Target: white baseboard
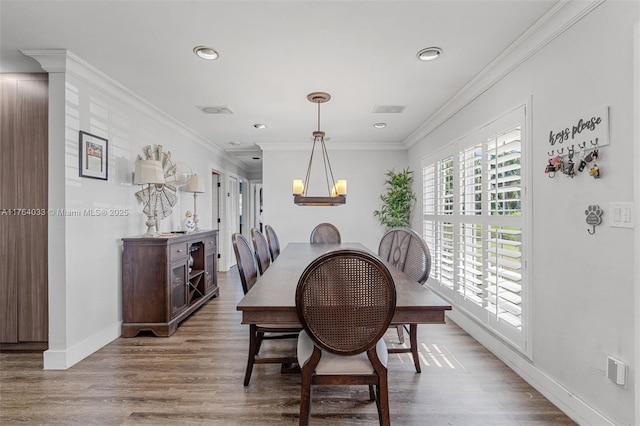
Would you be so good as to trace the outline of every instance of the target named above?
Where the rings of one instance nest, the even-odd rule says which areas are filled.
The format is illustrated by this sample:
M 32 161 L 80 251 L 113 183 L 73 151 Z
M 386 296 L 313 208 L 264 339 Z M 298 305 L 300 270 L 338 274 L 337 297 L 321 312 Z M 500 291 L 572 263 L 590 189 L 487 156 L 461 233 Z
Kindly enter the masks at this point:
M 522 356 L 521 354 L 514 350 L 460 311 L 455 309 L 447 313 L 447 317 L 479 342 L 522 378 L 572 419 L 581 425 L 614 426 L 616 425 L 574 394 Z
M 91 336 L 76 344 L 66 349 L 50 349 L 44 352 L 44 370 L 66 370 L 101 348 L 119 337 L 121 333 L 121 322 L 119 321 L 100 332 Z

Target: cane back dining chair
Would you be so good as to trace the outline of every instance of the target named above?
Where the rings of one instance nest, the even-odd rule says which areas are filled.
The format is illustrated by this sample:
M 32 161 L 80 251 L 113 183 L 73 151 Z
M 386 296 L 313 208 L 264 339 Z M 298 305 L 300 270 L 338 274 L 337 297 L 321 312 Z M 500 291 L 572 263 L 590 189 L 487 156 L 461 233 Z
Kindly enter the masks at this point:
M 330 223 L 321 223 L 316 226 L 312 231 L 310 237 L 310 242 L 313 244 L 341 243 L 341 236 L 339 231 L 336 226 Z
M 387 267 L 376 257 L 363 251 L 351 249 L 340 249 L 327 252 L 310 263 L 300 277 L 296 291 L 296 311 L 303 327 L 298 340 L 298 362 L 301 367 L 301 396 L 299 425 L 308 425 L 312 395 L 312 385 L 369 385 L 370 401 L 376 401 L 380 424 L 390 425 L 387 372 L 388 353 L 383 337 L 390 324 L 396 306 L 396 291 L 394 281 Z
M 246 371 L 244 381 L 244 386 L 248 386 L 251 376 L 254 364 L 292 364 L 297 362 L 297 357 L 293 352 L 290 356 L 272 357 L 264 356 L 259 356 L 261 345 L 263 340 L 281 339 L 296 339 L 302 327 L 297 324 L 277 324 L 250 324 L 249 348 Z M 258 278 L 258 269 L 256 260 L 248 241 L 245 237 L 238 233 L 232 234 L 232 242 L 244 294 L 246 295 L 256 282 Z
M 264 235 L 256 228 L 251 228 L 250 232 L 259 271 L 262 276 L 267 269 L 271 263 L 271 257 L 267 240 Z
M 388 230 L 380 241 L 378 252 L 379 256 L 396 268 L 404 272 L 420 284 L 424 284 L 429 277 L 431 266 L 431 257 L 429 249 L 425 241 L 421 238 L 419 234 L 409 228 L 402 227 L 398 227 Z M 417 372 L 421 372 L 417 343 L 417 324 L 409 324 L 410 344 L 410 348 L 390 348 L 388 353 L 412 353 L 415 367 Z M 405 324 L 391 324 L 397 328 L 398 338 L 401 344 L 404 343 L 404 339 L 403 328 L 407 328 Z
M 265 232 L 268 242 L 272 262 L 276 260 L 280 253 L 280 247 L 279 240 L 275 231 L 274 228 L 269 225 L 265 225 Z

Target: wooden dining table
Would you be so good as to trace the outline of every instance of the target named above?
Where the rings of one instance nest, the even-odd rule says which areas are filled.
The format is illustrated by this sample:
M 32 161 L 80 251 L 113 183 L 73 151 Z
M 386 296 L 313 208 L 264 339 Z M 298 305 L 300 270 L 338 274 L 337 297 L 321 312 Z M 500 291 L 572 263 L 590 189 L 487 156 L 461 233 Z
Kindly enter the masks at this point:
M 239 303 L 236 309 L 242 312 L 242 324 L 300 324 L 295 307 L 295 294 L 298 281 L 307 265 L 320 255 L 328 251 L 343 248 L 362 250 L 374 254 L 360 243 L 318 244 L 295 242 L 288 244 L 276 259 Z M 396 307 L 391 325 L 409 324 L 411 348 L 417 372 L 420 372 L 417 348 L 417 324 L 443 324 L 445 320 L 445 311 L 452 309 L 451 305 L 428 288 L 415 281 L 403 272 L 385 262 L 394 280 L 396 288 Z M 394 352 L 406 351 L 402 349 Z

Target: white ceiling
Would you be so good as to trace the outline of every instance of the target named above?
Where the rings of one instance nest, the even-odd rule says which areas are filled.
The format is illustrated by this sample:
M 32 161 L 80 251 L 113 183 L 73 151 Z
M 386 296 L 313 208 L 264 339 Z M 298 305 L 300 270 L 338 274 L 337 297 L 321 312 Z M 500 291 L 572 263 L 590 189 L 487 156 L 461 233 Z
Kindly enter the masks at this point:
M 238 149 L 249 166 L 261 163 L 251 157 L 261 155 L 255 144 L 308 144 L 317 125 L 317 107 L 305 98 L 312 91 L 328 91 L 333 99 L 321 107 L 321 128 L 328 134 L 327 146 L 374 147 L 407 146 L 413 132 L 551 8 L 557 1 L 209 1 L 1 1 L 0 6 L 0 72 L 41 72 L 38 62 L 21 54 L 20 50 L 53 48 L 69 50 L 227 152 Z M 221 54 L 217 61 L 205 61 L 195 56 L 192 49 L 200 44 L 214 47 Z M 437 61 L 421 62 L 415 58 L 420 49 L 434 45 L 444 49 Z M 234 114 L 205 115 L 198 106 L 228 106 Z M 406 106 L 402 114 L 373 113 L 375 106 Z M 374 129 L 375 122 L 387 122 L 385 129 Z M 254 123 L 266 123 L 267 129 L 255 130 Z

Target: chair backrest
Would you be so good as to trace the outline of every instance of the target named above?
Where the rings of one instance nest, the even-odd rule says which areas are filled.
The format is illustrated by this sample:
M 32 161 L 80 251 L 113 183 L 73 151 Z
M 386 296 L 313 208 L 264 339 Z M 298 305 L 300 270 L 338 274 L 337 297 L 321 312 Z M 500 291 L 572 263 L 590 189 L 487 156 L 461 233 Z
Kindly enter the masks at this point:
M 258 269 L 255 257 L 250 245 L 246 238 L 237 232 L 232 235 L 232 242 L 243 289 L 245 295 L 254 285 L 258 278 Z
M 299 319 L 307 333 L 319 348 L 341 355 L 353 355 L 372 349 L 386 332 L 395 311 L 396 299 L 395 284 L 387 267 L 376 257 L 363 251 L 351 249 L 336 249 L 328 252 L 318 257 L 307 266 L 299 279 L 296 291 L 296 308 Z
M 250 232 L 253 244 L 255 255 L 257 262 L 260 274 L 263 274 L 271 264 L 271 257 L 269 249 L 268 243 L 264 235 L 256 228 L 251 228 Z
M 328 223 L 321 223 L 314 228 L 311 233 L 310 238 L 310 242 L 313 243 L 323 244 L 328 243 L 341 243 L 341 238 L 339 230 L 332 224 Z
M 396 268 L 403 271 L 412 278 L 422 284 L 427 281 L 430 273 L 431 265 L 431 258 L 430 251 L 426 243 L 420 236 L 420 235 L 411 229 L 402 227 L 392 229 L 385 233 L 379 244 L 378 253 L 381 258 L 391 264 Z
M 269 248 L 271 255 L 271 260 L 274 262 L 280 253 L 280 247 L 278 238 L 276 233 L 274 229 L 269 225 L 265 225 L 265 232 L 268 242 Z

